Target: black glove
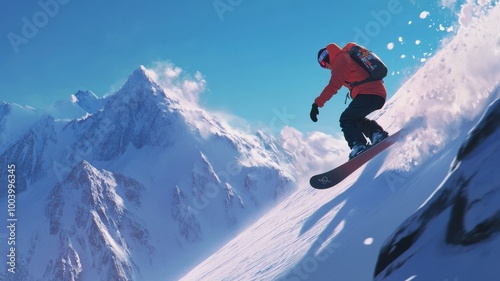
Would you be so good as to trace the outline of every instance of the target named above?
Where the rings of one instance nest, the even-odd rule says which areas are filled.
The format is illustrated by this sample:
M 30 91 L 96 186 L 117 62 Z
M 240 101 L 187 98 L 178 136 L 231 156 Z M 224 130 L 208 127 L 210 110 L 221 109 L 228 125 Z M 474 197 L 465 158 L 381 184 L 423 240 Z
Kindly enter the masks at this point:
M 319 111 L 318 106 L 315 102 L 314 104 L 313 102 L 312 107 L 310 114 L 310 117 L 313 122 L 317 122 L 318 121 L 317 116 L 318 114 L 319 116 Z

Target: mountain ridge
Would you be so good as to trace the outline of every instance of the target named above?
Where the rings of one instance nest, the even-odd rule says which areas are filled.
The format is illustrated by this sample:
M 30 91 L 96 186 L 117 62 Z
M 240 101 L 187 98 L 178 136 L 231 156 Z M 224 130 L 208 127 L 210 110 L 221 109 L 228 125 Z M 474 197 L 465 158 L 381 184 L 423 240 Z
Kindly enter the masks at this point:
M 0 164 L 15 164 L 18 180 L 16 188 L 19 205 L 30 206 L 19 211 L 20 223 L 32 226 L 31 232 L 18 232 L 18 269 L 23 273 L 16 275 L 21 281 L 36 278 L 64 280 L 84 279 L 122 280 L 175 278 L 190 266 L 183 261 L 190 260 L 194 263 L 251 220 L 266 207 L 280 201 L 294 189 L 292 164 L 285 160 L 269 163 L 269 159 L 282 159 L 285 151 L 273 137 L 241 132 L 221 122 L 191 99 L 183 100 L 183 84 L 176 81 L 164 81 L 170 88 L 160 85 L 154 72 L 140 65 L 129 77 L 123 86 L 113 95 L 98 99 L 90 92 L 79 92 L 72 98 L 87 112 L 81 115 L 81 109 L 74 107 L 64 107 L 73 110 L 68 116 L 81 116 L 77 118 L 53 118 L 50 113 L 39 109 L 38 117 L 19 131 L 25 131 L 1 152 Z M 0 121 L 17 119 L 24 114 L 10 115 L 12 106 L 4 104 Z M 189 96 L 194 89 L 204 89 L 189 83 Z M 4 270 L 0 278 L 8 278 Z

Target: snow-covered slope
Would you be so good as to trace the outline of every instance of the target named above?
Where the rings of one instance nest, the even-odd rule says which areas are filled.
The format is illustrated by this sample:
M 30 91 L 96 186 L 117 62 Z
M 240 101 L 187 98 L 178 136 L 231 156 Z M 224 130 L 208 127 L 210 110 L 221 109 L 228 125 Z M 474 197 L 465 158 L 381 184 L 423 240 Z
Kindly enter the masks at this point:
M 0 147 L 4 147 L 10 144 L 18 139 L 20 135 L 26 132 L 26 130 L 36 122 L 46 117 L 47 114 L 31 107 L 16 105 L 18 104 L 11 104 L 0 102 Z
M 500 155 L 500 147 L 497 142 L 500 137 L 500 100 L 496 100 L 489 109 L 481 121 L 469 134 L 453 163 L 450 173 L 425 205 L 401 225 L 382 248 L 375 271 L 376 280 L 405 280 L 412 278 L 419 280 L 496 280 L 500 273 L 498 262 L 500 258 L 500 177 L 497 172 Z
M 315 172 L 311 170 L 298 180 L 299 189 L 282 203 L 186 275 L 183 280 L 372 280 L 381 245 L 402 222 L 417 210 L 435 191 L 447 175 L 451 164 L 467 134 L 492 101 L 499 97 L 500 67 L 500 48 L 496 26 L 500 18 L 500 8 L 496 6 L 490 9 L 487 15 L 474 20 L 466 27 L 461 28 L 457 35 L 408 80 L 377 116 L 381 124 L 391 132 L 405 127 L 405 139 L 381 154 L 334 188 L 322 191 L 312 190 L 308 185 L 308 175 Z M 293 147 L 309 147 L 313 142 L 311 156 L 302 159 L 314 159 L 314 153 L 321 151 L 317 133 L 305 137 L 290 128 L 282 132 L 283 139 L 300 138 L 304 144 L 298 144 Z M 499 182 L 498 177 L 485 179 L 492 187 Z M 489 278 L 464 280 L 494 280 L 498 275 Z M 445 280 L 425 277 L 415 280 Z M 463 253 L 461 261 L 468 260 L 467 253 Z M 449 276 L 447 280 L 454 280 L 455 276 Z M 490 147 L 498 147 L 493 142 Z M 333 151 L 327 148 L 322 151 Z
M 259 213 L 281 200 L 294 189 L 294 177 L 291 170 L 290 157 L 274 137 L 261 133 L 249 134 L 228 126 L 200 107 L 192 97 L 204 87 L 201 77 L 181 81 L 175 77 L 159 81 L 155 71 L 141 66 L 132 73 L 123 87 L 113 95 L 99 100 L 90 92 L 78 92 L 56 120 L 44 110 L 33 110 L 9 104 L 1 104 L 0 113 L 1 138 L 0 165 L 6 167 L 14 165 L 16 200 L 15 264 L 17 273 L 13 275 L 5 269 L 0 272 L 1 280 L 47 280 L 172 280 L 202 259 Z M 1 188 L 1 208 L 7 210 L 6 188 Z M 10 245 L 1 242 L 0 252 L 7 253 Z M 7 255 L 1 255 L 2 268 L 7 268 Z M 10 235 L 4 229 L 1 233 L 2 239 Z M 4 169 L 2 180 L 8 179 Z M 15 126 L 17 120 L 26 121 Z

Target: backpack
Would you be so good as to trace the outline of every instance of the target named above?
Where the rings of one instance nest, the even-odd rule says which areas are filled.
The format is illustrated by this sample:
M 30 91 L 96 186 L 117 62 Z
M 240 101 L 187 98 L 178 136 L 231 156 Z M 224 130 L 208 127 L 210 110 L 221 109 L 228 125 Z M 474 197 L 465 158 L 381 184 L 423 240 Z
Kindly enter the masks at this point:
M 356 82 L 346 82 L 352 87 L 354 87 L 368 82 L 380 80 L 387 76 L 388 70 L 385 64 L 381 61 L 379 57 L 374 54 L 374 53 L 359 45 L 355 45 L 349 49 L 349 54 L 352 59 L 364 69 L 367 71 L 370 76 L 366 79 Z

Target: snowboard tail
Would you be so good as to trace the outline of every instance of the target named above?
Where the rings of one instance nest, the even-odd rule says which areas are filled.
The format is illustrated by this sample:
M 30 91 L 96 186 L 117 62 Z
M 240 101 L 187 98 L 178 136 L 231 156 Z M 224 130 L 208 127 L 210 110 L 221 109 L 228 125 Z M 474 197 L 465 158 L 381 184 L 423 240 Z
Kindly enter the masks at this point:
M 371 147 L 364 152 L 345 163 L 327 172 L 313 176 L 310 180 L 310 184 L 313 188 L 320 189 L 326 189 L 334 186 L 341 182 L 351 174 L 370 160 L 378 154 L 396 142 L 397 142 L 401 133 L 401 130 L 385 138 L 379 143 Z

